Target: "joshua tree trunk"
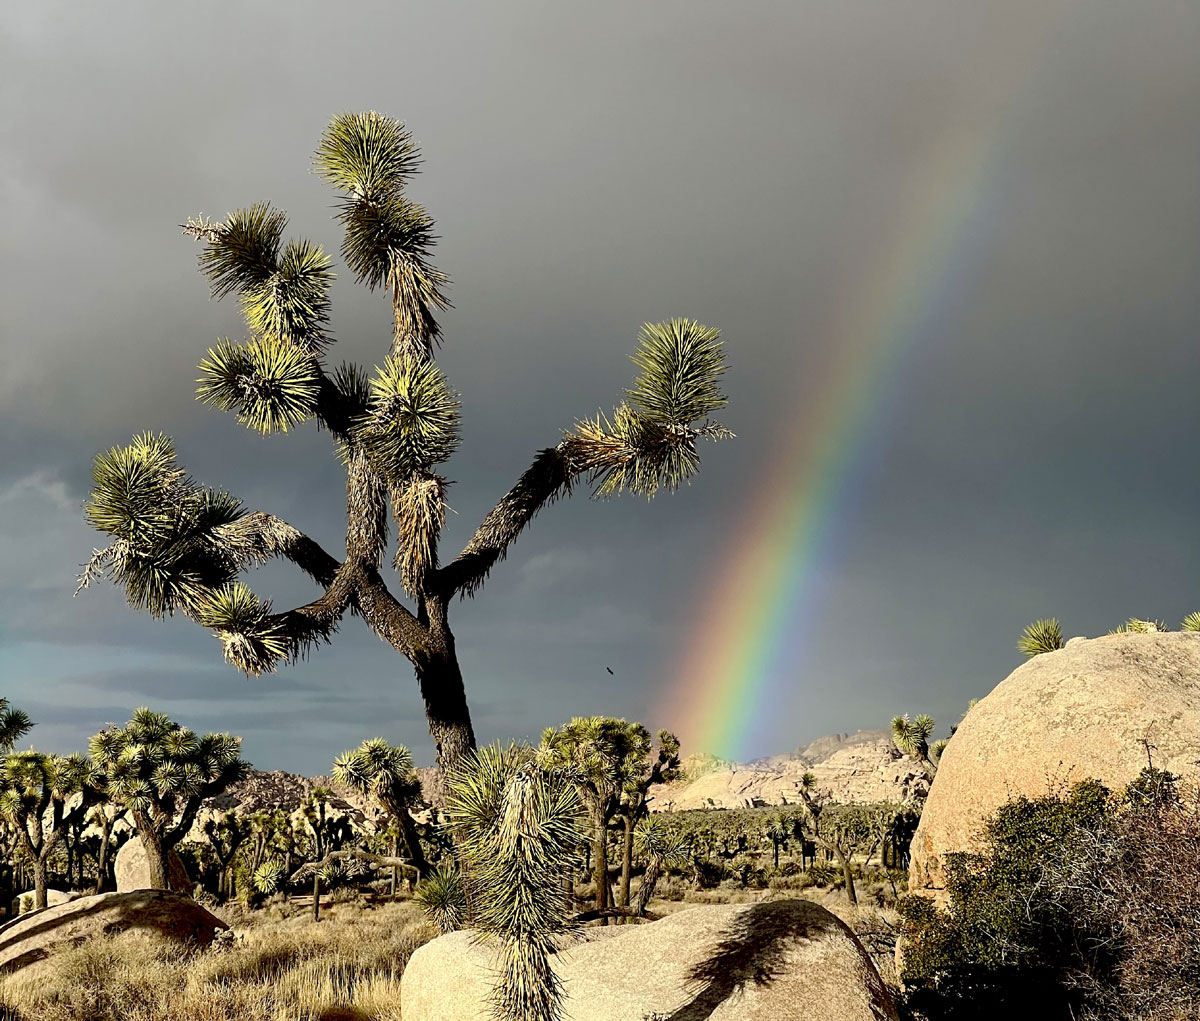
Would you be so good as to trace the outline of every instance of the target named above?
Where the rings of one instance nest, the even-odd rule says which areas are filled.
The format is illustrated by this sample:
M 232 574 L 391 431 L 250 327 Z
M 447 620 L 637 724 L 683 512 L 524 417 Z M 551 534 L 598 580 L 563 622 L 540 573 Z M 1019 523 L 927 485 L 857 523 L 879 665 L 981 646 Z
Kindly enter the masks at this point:
M 320 912 L 320 874 L 314 871 L 313 880 L 313 922 L 319 922 Z
M 452 638 L 443 617 L 443 629 L 448 640 L 448 647 L 442 655 L 415 663 L 415 670 L 424 704 L 429 731 L 434 742 L 437 763 L 439 768 L 434 797 L 435 802 L 440 802 L 444 795 L 443 778 L 462 756 L 476 747 L 475 739 L 462 676 Z M 418 867 L 423 876 L 428 870 L 428 866 L 423 862 Z M 420 855 L 420 845 L 417 841 L 416 854 Z M 415 850 L 410 845 L 410 854 Z
M 595 828 L 595 834 L 593 844 L 593 855 L 594 867 L 593 876 L 596 889 L 596 910 L 603 911 L 608 907 L 608 886 L 607 833 L 604 819 L 600 810 L 593 810 L 593 821 Z
M 644 916 L 649 902 L 653 895 L 654 890 L 661 873 L 662 862 L 661 858 L 655 856 L 650 859 L 638 890 L 633 906 L 633 910 L 639 917 Z
M 149 885 L 151 889 L 170 890 L 167 855 L 168 851 L 164 845 L 162 837 L 148 813 L 135 811 L 133 815 L 139 837 L 145 850 L 149 876 Z
M 41 858 L 33 860 L 33 868 L 35 899 L 34 908 L 39 909 L 47 907 L 47 862 Z
M 419 836 L 412 818 L 407 810 L 403 809 L 398 814 L 397 820 L 402 838 L 412 865 L 416 870 L 419 878 L 425 878 L 430 870 L 428 863 L 424 855 Z M 398 855 L 399 851 L 394 840 L 393 855 Z M 395 885 L 395 875 L 393 875 L 393 888 Z
M 852 868 L 849 860 L 839 845 L 834 844 L 832 849 L 838 860 L 842 870 L 847 894 L 850 904 L 857 905 L 857 899 Z
M 622 867 L 620 881 L 620 892 L 619 907 L 628 908 L 630 904 L 630 887 L 633 851 L 633 840 L 634 822 L 631 814 L 626 814 L 623 819 L 624 827 L 622 854 Z

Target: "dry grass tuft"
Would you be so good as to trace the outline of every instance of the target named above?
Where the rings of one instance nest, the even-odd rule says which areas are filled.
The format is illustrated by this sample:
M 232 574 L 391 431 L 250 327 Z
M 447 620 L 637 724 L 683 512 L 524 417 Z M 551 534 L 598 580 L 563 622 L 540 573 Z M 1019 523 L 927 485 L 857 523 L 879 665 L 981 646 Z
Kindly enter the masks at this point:
M 230 917 L 236 937 L 225 947 L 186 953 L 158 938 L 132 933 L 88 943 L 0 981 L 0 1016 L 7 1021 L 399 1021 L 400 977 L 412 951 L 438 934 L 413 903 L 398 903 L 367 909 L 351 904 L 334 905 L 315 925 L 304 916 Z

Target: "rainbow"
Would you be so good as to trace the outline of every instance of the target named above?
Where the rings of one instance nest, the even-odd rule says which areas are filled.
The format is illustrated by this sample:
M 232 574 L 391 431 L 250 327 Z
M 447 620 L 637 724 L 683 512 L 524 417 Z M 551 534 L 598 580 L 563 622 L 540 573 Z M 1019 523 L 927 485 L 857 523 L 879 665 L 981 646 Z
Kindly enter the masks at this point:
M 783 450 L 774 451 L 762 474 L 764 485 L 749 503 L 751 509 L 705 590 L 712 594 L 696 612 L 670 684 L 653 717 L 678 732 L 686 748 L 740 761 L 763 751 L 767 707 L 791 708 L 809 636 L 824 604 L 821 582 L 841 544 L 836 532 L 858 494 L 878 434 L 898 396 L 896 386 L 905 358 L 928 332 L 927 325 L 962 293 L 966 270 L 983 247 L 997 160 L 992 160 L 1017 97 L 1027 92 L 1038 63 L 1061 20 L 1044 0 L 1037 0 L 1017 41 L 990 34 L 988 54 L 1006 85 L 1006 101 L 993 105 L 991 117 L 942 135 L 907 192 L 872 264 L 847 287 L 843 311 L 822 346 L 834 353 L 813 404 L 797 422 L 791 408 L 779 434 L 788 436 Z

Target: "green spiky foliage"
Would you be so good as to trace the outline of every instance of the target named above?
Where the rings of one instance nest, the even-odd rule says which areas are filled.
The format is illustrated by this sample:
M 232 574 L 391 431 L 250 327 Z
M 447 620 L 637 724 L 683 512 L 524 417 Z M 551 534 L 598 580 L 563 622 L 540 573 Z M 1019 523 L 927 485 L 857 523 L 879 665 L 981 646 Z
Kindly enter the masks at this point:
M 28 714 L 21 710 L 10 706 L 8 698 L 0 698 L 0 753 L 6 753 L 11 751 L 16 742 L 31 730 L 34 725 Z
M 1180 626 L 1182 631 L 1189 632 L 1200 632 L 1200 612 L 1194 611 L 1185 616 Z
M 423 909 L 428 917 L 443 934 L 459 929 L 465 922 L 467 910 L 466 895 L 459 872 L 450 868 L 437 868 L 418 883 L 413 897 Z
M 286 864 L 278 859 L 270 859 L 257 867 L 252 874 L 251 881 L 256 892 L 263 895 L 268 896 L 280 891 L 288 875 Z
M 35 908 L 47 907 L 47 865 L 70 829 L 84 823 L 91 808 L 105 800 L 105 778 L 95 764 L 79 754 L 66 757 L 29 750 L 7 754 L 0 762 L 0 815 L 15 828 L 19 844 L 30 860 L 34 876 Z M 77 797 L 75 802 L 68 810 L 68 803 Z
M 629 729 L 632 740 L 620 768 L 622 783 L 617 814 L 624 828 L 622 847 L 621 873 L 616 904 L 622 908 L 629 908 L 635 828 L 649 813 L 650 787 L 675 782 L 682 777 L 679 738 L 669 731 L 660 730 L 657 735 L 657 750 L 653 745 L 648 731 L 642 724 L 630 724 Z
M 1027 657 L 1031 658 L 1036 655 L 1054 651 L 1063 648 L 1064 642 L 1061 626 L 1055 617 L 1036 621 L 1025 628 L 1017 643 L 1018 649 Z
M 1131 633 L 1136 633 L 1140 634 L 1165 632 L 1167 629 L 1164 622 L 1155 620 L 1146 620 L 1138 618 L 1128 618 L 1123 624 L 1108 632 L 1109 635 Z
M 925 714 L 918 715 L 915 719 L 910 719 L 907 713 L 893 718 L 890 727 L 893 743 L 901 753 L 917 760 L 925 769 L 930 780 L 934 780 L 942 752 L 948 743 L 946 739 L 930 742 L 936 723 L 933 718 Z
M 413 768 L 412 756 L 406 747 L 390 745 L 384 738 L 373 738 L 365 741 L 355 749 L 345 752 L 334 761 L 332 775 L 335 780 L 375 800 L 397 825 L 409 858 L 418 875 L 423 876 L 429 869 L 410 810 L 421 802 L 421 783 Z
M 492 1014 L 500 1021 L 559 1021 L 563 1016 L 563 987 L 552 966 L 553 955 L 573 927 L 563 903 L 560 878 L 578 864 L 582 842 L 579 826 L 583 809 L 572 777 L 538 766 L 537 756 L 529 747 L 491 745 L 465 757 L 447 778 L 448 815 L 470 883 L 468 890 L 474 914 L 473 922 L 482 934 L 500 941 L 500 963 Z
M 643 725 L 616 718 L 595 716 L 574 718 L 562 727 L 545 729 L 538 751 L 539 763 L 545 768 L 558 771 L 572 778 L 588 811 L 592 832 L 592 861 L 596 891 L 596 910 L 603 911 L 612 908 L 609 887 L 608 830 L 626 802 L 630 812 L 643 813 L 645 792 L 638 789 L 650 779 L 655 770 L 649 765 L 650 735 Z M 678 769 L 678 741 L 664 731 L 667 743 L 661 746 L 661 769 Z M 635 807 L 632 800 L 639 797 L 643 803 Z
M 107 776 L 107 794 L 113 802 L 127 808 L 146 851 L 152 889 L 169 889 L 168 855 L 190 831 L 202 802 L 223 792 L 231 784 L 245 777 L 249 765 L 240 758 L 241 739 L 225 733 L 208 733 L 201 736 L 166 717 L 145 707 L 137 709 L 125 728 L 110 727 L 93 736 L 89 744 L 91 756 Z
M 632 906 L 637 916 L 644 916 L 659 878 L 668 870 L 686 868 L 692 861 L 692 850 L 690 842 L 684 834 L 670 830 L 661 822 L 653 817 L 648 817 L 639 822 L 634 834 L 634 847 L 638 855 L 646 861 L 646 869 Z M 784 835 L 781 827 L 780 836 Z
M 407 192 L 422 156 L 403 123 L 375 112 L 341 114 L 331 120 L 316 149 L 314 171 L 338 192 L 334 218 L 342 229 L 341 257 L 357 282 L 389 295 L 392 329 L 375 369 L 332 362 L 331 260 L 318 244 L 289 236 L 287 215 L 263 201 L 217 219 L 191 218 L 183 232 L 201 243 L 200 268 L 215 298 L 237 297 L 245 320 L 246 337 L 219 340 L 201 361 L 197 398 L 233 415 L 250 431 L 276 436 L 309 423 L 328 432 L 346 473 L 346 555 L 341 560 L 277 516 L 246 510 L 234 496 L 191 480 L 166 436 L 147 433 L 97 456 L 86 519 L 108 538 L 87 564 L 80 587 L 106 574 L 123 589 L 130 605 L 158 617 L 181 613 L 215 632 L 228 662 L 253 677 L 294 661 L 327 642 L 350 612 L 414 665 L 442 772 L 476 744 L 448 613 L 455 599 L 473 596 L 537 513 L 587 480 L 598 498 L 629 491 L 650 496 L 690 481 L 700 466 L 699 443 L 733 435 L 709 417 L 727 403 L 720 386 L 726 358 L 716 330 L 683 317 L 642 326 L 633 357 L 637 376 L 614 410 L 577 421 L 544 450 L 484 517 L 459 555 L 443 565 L 439 554 L 450 486 L 440 470 L 460 443 L 459 399 L 434 361 L 449 278 L 433 265 L 434 220 Z M 318 590 L 311 601 L 280 613 L 245 585 L 244 572 L 273 559 L 287 559 L 312 579 Z M 379 571 L 389 542 L 389 511 L 397 529 L 393 566 L 411 607 L 397 599 Z

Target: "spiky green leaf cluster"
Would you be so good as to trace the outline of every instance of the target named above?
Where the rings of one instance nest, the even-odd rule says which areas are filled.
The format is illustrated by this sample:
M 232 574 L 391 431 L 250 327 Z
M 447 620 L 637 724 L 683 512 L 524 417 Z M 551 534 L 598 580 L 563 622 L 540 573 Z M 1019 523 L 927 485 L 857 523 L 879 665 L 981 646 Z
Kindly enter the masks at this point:
M 1181 623 L 1181 630 L 1188 632 L 1200 632 L 1200 612 L 1195 611 L 1188 614 Z
M 216 794 L 227 785 L 243 776 L 248 766 L 240 757 L 240 739 L 225 733 L 210 733 L 200 736 L 174 722 L 164 714 L 143 707 L 136 710 L 126 727 L 105 729 L 92 737 L 89 746 L 91 756 L 107 776 L 107 791 L 113 800 L 133 810 L 167 816 L 173 814 L 178 800 L 198 799 Z
M 329 342 L 325 331 L 330 317 L 329 289 L 334 278 L 329 257 L 321 247 L 305 239 L 289 241 L 279 256 L 277 268 L 263 283 L 243 291 L 241 305 L 249 328 L 255 335 L 277 338 L 293 344 L 312 355 L 318 352 Z
M 553 1021 L 562 1017 L 562 987 L 550 963 L 560 940 L 570 929 L 559 885 L 564 870 L 577 866 L 581 837 L 579 827 L 581 807 L 574 783 L 561 774 L 539 768 L 531 748 L 493 745 L 468 755 L 447 778 L 448 813 L 478 901 L 476 923 L 481 931 L 502 939 L 500 973 L 493 1006 L 495 1016 L 506 1021 Z
M 1167 630 L 1164 621 L 1146 620 L 1135 618 L 1128 618 L 1123 624 L 1107 633 L 1111 635 L 1116 634 L 1135 633 L 1142 634 L 1163 632 Z
M 214 631 L 221 641 L 225 660 L 252 677 L 274 670 L 277 664 L 293 657 L 299 650 L 279 619 L 271 616 L 271 602 L 260 600 L 243 582 L 234 582 L 208 594 L 195 613 L 198 622 Z
M 174 445 L 168 437 L 148 433 L 136 436 L 128 446 L 112 448 L 96 457 L 93 466 L 93 489 L 84 508 L 89 524 L 113 537 L 114 543 L 94 556 L 80 583 L 85 586 L 93 573 L 109 573 L 114 581 L 124 586 L 130 604 L 159 617 L 181 610 L 193 615 L 212 591 L 232 581 L 238 569 L 237 558 L 219 537 L 217 529 L 238 520 L 245 513 L 239 501 L 229 494 L 197 485 L 176 462 Z
M 7 753 L 12 749 L 15 743 L 33 727 L 33 723 L 27 713 L 22 710 L 11 707 L 7 698 L 0 697 L 0 753 Z
M 259 865 L 251 875 L 251 882 L 254 888 L 258 893 L 269 896 L 279 891 L 286 881 L 288 873 L 285 863 L 279 859 L 271 858 Z
M 929 740 L 935 728 L 936 724 L 933 718 L 925 714 L 918 715 L 914 720 L 906 714 L 892 718 L 890 729 L 894 743 L 901 752 L 919 759 L 927 758 L 929 754 Z
M 673 491 L 699 471 L 698 438 L 719 439 L 733 436 L 724 426 L 701 419 L 727 402 L 717 383 L 724 370 L 724 355 L 715 330 L 687 320 L 677 319 L 643 326 L 634 360 L 642 371 L 627 395 L 629 401 L 616 407 L 611 418 L 603 414 L 579 421 L 563 440 L 574 469 L 591 476 L 596 497 L 614 496 L 625 490 L 651 497 L 661 489 Z
M 691 863 L 691 846 L 686 834 L 673 831 L 656 818 L 651 816 L 642 820 L 634 830 L 634 851 L 644 859 L 657 859 L 664 869 L 680 869 Z
M 373 111 L 356 113 L 345 113 L 334 118 L 324 133 L 315 155 L 315 171 L 326 181 L 342 191 L 369 201 L 376 201 L 401 192 L 408 179 L 418 171 L 421 162 L 419 149 L 402 123 Z
M 244 344 L 235 344 L 226 339 L 217 342 L 199 366 L 201 374 L 196 394 L 201 401 L 224 411 L 236 411 L 239 422 L 263 434 L 286 432 L 315 415 L 320 388 L 319 369 L 311 354 L 300 346 L 276 335 L 264 335 Z
M 689 320 L 677 318 L 662 323 L 644 324 L 640 333 L 638 349 L 631 358 L 642 371 L 626 394 L 630 404 L 654 420 L 680 427 L 687 426 L 704 418 L 728 403 L 719 386 L 719 379 L 726 369 L 719 331 Z
M 288 222 L 285 214 L 263 202 L 246 209 L 233 211 L 222 224 L 211 224 L 197 234 L 208 241 L 199 259 L 202 272 L 211 281 L 213 297 L 219 299 L 235 292 L 241 295 L 241 307 L 251 333 L 257 337 L 268 337 L 291 344 L 314 356 L 329 342 L 325 332 L 330 312 L 329 289 L 334 278 L 329 258 L 320 247 L 307 240 L 292 240 L 281 248 L 282 233 Z
M 1017 643 L 1017 648 L 1028 658 L 1063 648 L 1064 640 L 1060 624 L 1055 617 L 1036 621 L 1025 628 Z
M 405 354 L 388 357 L 369 382 L 368 412 L 356 421 L 355 436 L 373 467 L 389 484 L 398 485 L 407 482 L 415 473 L 425 472 L 448 459 L 457 448 L 460 438 L 460 401 L 435 363 Z
M 260 287 L 266 283 L 277 268 L 280 242 L 287 223 L 286 214 L 264 202 L 231 213 L 223 224 L 216 225 L 209 235 L 209 241 L 199 258 L 201 271 L 210 281 L 213 297 L 220 299 L 234 292 L 243 292 Z
M 413 897 L 443 934 L 460 929 L 465 922 L 467 911 L 466 897 L 460 874 L 456 870 L 448 868 L 438 868 L 419 882 Z

